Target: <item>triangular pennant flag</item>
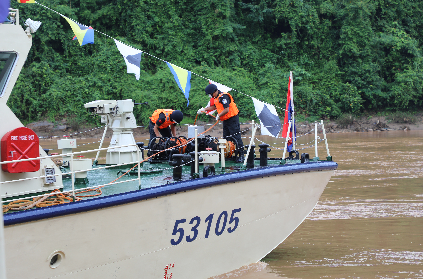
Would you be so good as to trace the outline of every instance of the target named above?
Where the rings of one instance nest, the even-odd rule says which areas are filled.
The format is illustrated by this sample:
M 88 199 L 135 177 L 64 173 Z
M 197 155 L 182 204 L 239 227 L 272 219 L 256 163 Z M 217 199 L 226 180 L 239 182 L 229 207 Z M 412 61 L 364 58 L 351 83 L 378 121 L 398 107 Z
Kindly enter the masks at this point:
M 123 57 L 127 66 L 127 73 L 131 73 L 135 74 L 137 80 L 139 80 L 140 76 L 140 66 L 142 51 L 131 47 L 124 44 L 119 41 L 115 40 L 114 40 L 118 49 Z
M 219 83 L 215 82 L 211 80 L 209 80 L 209 84 L 215 84 L 217 86 L 218 90 L 220 90 L 222 92 L 226 92 L 226 93 L 232 90 L 233 89 Z
M 80 46 L 87 44 L 93 44 L 94 42 L 94 30 L 92 27 L 88 27 L 77 23 L 66 17 L 64 17 L 66 20 L 70 25 L 75 35 L 72 40 L 78 39 Z
M 189 93 L 191 85 L 190 82 L 191 76 L 191 72 L 177 66 L 169 63 L 170 62 L 166 62 L 173 75 L 175 80 L 182 91 L 184 95 L 187 100 L 188 101 L 187 106 L 189 105 Z
M 278 137 L 277 136 L 281 129 L 281 125 L 279 117 L 275 108 L 273 105 L 262 102 L 252 97 L 255 108 L 256 113 L 260 121 L 261 127 L 261 131 L 262 135 L 269 135 L 274 137 Z

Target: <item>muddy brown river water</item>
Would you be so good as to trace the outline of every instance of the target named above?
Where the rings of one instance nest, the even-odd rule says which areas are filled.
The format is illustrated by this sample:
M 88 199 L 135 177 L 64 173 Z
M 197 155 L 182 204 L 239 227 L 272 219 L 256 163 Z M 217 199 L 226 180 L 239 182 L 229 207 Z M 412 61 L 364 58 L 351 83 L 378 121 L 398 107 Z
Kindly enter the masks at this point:
M 288 278 L 423 278 L 423 131 L 390 131 L 383 132 L 328 134 L 330 153 L 339 166 L 326 188 L 314 210 L 307 218 L 291 235 L 260 262 L 215 278 L 263 279 Z M 273 138 L 259 136 L 259 138 L 269 144 L 280 147 Z M 298 142 L 306 143 L 314 139 L 311 135 L 301 138 Z M 320 157 L 327 157 L 322 142 L 319 148 Z M 273 148 L 271 155 L 280 156 L 280 151 Z M 307 149 L 310 157 L 314 157 L 314 149 Z M 144 138 L 135 140 L 147 142 Z
M 390 131 L 388 132 L 330 134 L 328 138 L 331 155 L 339 165 L 338 169 L 327 186 L 314 210 L 300 226 L 290 236 L 259 263 L 248 267 L 238 275 L 234 274 L 219 278 L 258 278 L 265 279 L 285 277 L 290 278 L 423 278 L 423 131 Z

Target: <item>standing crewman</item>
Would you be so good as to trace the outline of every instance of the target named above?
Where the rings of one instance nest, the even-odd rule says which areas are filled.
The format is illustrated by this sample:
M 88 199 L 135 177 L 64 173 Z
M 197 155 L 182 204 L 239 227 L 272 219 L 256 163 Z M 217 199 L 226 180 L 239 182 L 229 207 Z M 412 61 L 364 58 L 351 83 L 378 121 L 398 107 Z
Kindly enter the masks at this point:
M 199 109 L 197 114 L 205 113 L 207 111 L 217 110 L 216 120 L 221 120 L 223 124 L 223 138 L 227 138 L 228 136 L 232 136 L 236 141 L 237 146 L 236 155 L 237 155 L 236 162 L 244 162 L 244 148 L 241 136 L 239 120 L 239 111 L 232 97 L 229 93 L 219 91 L 215 84 L 209 84 L 205 89 L 206 94 L 210 95 L 211 98 L 214 98 L 214 104 L 208 107 Z
M 150 138 L 150 142 L 153 138 L 162 136 L 163 137 L 176 137 L 176 125 L 182 121 L 183 117 L 183 113 L 180 110 L 162 109 L 155 110 L 150 118 L 149 126 Z

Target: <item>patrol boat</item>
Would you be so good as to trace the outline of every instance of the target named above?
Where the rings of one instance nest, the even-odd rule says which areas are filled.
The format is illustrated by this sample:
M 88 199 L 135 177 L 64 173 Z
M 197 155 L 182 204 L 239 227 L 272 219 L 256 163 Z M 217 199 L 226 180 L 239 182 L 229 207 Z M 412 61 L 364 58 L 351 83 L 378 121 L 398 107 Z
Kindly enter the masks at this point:
M 313 209 L 337 166 L 330 156 L 324 161 L 293 153 L 285 159 L 267 160 L 266 147 L 260 152 L 260 166 L 254 158 L 254 146 L 249 144 L 246 156 L 250 163 L 237 165 L 222 158 L 225 147 L 220 151 L 198 151 L 198 142 L 210 142 L 209 138 L 195 137 L 186 141 L 194 142 L 194 156 L 186 161 L 187 155 L 180 144 L 174 145 L 179 154 L 169 153 L 171 141 L 157 145 L 166 147 L 160 154 L 168 153 L 172 163 L 172 179 L 163 173 L 164 179 L 151 179 L 146 169 L 146 176 L 140 175 L 147 164 L 141 166 L 142 156 L 140 148 L 136 149 L 137 156 L 125 156 L 137 162 L 112 162 L 104 166 L 77 170 L 74 166 L 74 153 L 65 153 L 70 165 L 68 172 L 56 166 L 52 159 L 62 155 L 48 156 L 40 146 L 37 135 L 21 123 L 6 104 L 31 47 L 31 25 L 25 30 L 20 26 L 16 11 L 12 11 L 13 24 L 0 24 L 0 57 L 1 61 L 0 96 L 1 123 L 0 127 L 1 149 L 0 191 L 4 208 L 11 209 L 4 214 L 4 231 L 0 225 L 0 266 L 9 278 L 207 278 L 234 270 L 242 266 L 257 262 L 275 248 L 296 229 Z M 88 188 L 97 183 L 96 189 L 114 189 L 99 196 L 80 200 L 76 194 L 75 175 L 88 172 Z M 136 165 L 135 176 L 126 176 L 124 181 L 115 183 L 103 182 L 105 174 L 114 163 L 119 166 L 131 164 Z M 65 203 L 43 207 L 34 207 L 47 199 L 52 191 L 62 197 Z M 19 205 L 19 199 L 26 194 L 38 195 L 31 206 Z M 113 146 L 105 149 L 110 151 L 134 145 L 115 142 Z M 97 112 L 114 102 L 96 102 Z M 179 173 L 193 168 L 189 176 Z M 72 143 L 68 142 L 62 148 L 70 149 Z M 164 164 L 158 160 L 149 166 Z M 23 208 L 11 208 L 12 202 Z M 115 154 L 111 154 L 109 158 L 120 158 Z M 94 110 L 94 106 L 88 105 L 88 109 Z M 181 166 L 185 162 L 191 166 Z M 219 142 L 218 146 L 226 144 Z

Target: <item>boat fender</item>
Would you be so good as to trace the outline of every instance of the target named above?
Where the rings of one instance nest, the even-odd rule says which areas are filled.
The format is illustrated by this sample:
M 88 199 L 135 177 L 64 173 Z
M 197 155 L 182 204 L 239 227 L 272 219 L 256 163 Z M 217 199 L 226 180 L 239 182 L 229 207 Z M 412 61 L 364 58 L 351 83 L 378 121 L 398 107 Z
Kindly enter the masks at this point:
M 213 166 L 205 166 L 203 170 L 203 177 L 208 177 L 210 175 L 215 175 L 215 167 Z

